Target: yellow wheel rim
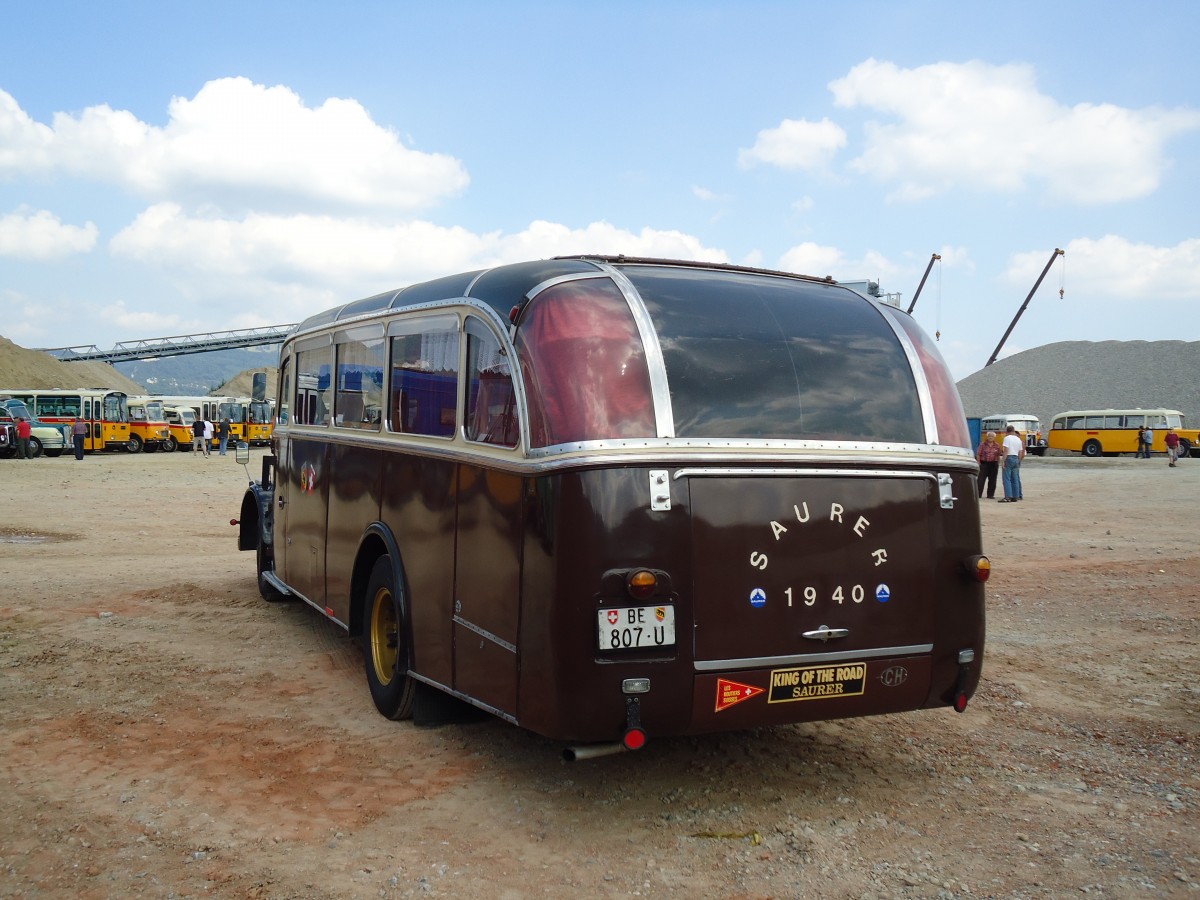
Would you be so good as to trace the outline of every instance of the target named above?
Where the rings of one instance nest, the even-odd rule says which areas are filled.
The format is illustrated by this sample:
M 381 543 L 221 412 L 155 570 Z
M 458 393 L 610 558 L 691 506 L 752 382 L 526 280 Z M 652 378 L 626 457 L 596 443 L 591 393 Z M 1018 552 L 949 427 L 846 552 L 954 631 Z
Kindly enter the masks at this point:
M 381 585 L 372 599 L 371 616 L 369 634 L 371 657 L 377 679 L 380 684 L 386 686 L 390 684 L 395 674 L 398 652 L 398 625 L 391 590 Z

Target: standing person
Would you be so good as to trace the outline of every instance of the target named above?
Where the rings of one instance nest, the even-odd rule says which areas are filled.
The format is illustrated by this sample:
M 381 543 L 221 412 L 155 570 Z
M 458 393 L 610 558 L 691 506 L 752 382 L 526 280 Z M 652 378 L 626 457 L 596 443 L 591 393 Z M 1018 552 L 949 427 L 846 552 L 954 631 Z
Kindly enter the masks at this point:
M 1135 455 L 1135 458 L 1142 458 L 1145 448 L 1145 427 L 1139 425 L 1137 437 L 1137 447 Z
M 1025 454 L 1024 443 L 1016 432 L 1014 426 L 1009 425 L 1002 443 L 1003 457 L 1003 473 L 1002 477 L 1005 496 L 1000 502 L 1017 502 L 1023 499 L 1022 487 L 1020 476 L 1020 464 Z
M 1144 432 L 1144 450 L 1146 459 L 1150 459 L 1153 441 L 1153 429 L 1148 425 L 1147 425 Z
M 1179 437 L 1172 426 L 1168 426 L 1167 432 L 1164 439 L 1166 445 L 1168 458 L 1170 467 L 1175 467 L 1179 454 Z
M 205 452 L 204 438 L 205 428 L 203 419 L 197 418 L 193 423 L 192 428 L 193 434 L 192 449 L 196 456 L 198 459 L 200 454 Z
M 219 455 L 226 455 L 227 446 L 231 431 L 231 421 L 229 417 L 224 417 L 217 426 L 217 436 L 219 440 Z
M 976 456 L 980 466 L 977 484 L 979 497 L 983 496 L 985 481 L 987 485 L 987 499 L 994 499 L 996 486 L 999 462 L 1002 451 L 1001 445 L 996 440 L 996 432 L 989 431 L 977 449 Z
M 72 428 L 72 436 L 75 456 L 76 460 L 84 460 L 84 445 L 88 427 L 86 423 L 76 416 Z
M 203 421 L 203 439 L 204 437 L 203 453 L 206 458 L 211 455 L 211 448 L 214 435 L 214 428 L 213 423 L 206 417 Z
M 18 417 L 16 428 L 17 446 L 17 458 L 22 460 L 32 458 L 30 449 L 31 427 L 30 423 L 25 417 Z

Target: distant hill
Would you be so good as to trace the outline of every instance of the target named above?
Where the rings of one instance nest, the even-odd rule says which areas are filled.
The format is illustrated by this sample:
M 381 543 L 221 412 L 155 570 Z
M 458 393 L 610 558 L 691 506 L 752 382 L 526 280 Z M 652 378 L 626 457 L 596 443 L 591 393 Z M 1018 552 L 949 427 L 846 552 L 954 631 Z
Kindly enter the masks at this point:
M 42 351 L 23 348 L 0 336 L 0 389 L 108 388 L 133 393 L 143 393 L 142 387 L 110 365 L 97 361 L 75 362 L 62 362 Z
M 996 413 L 1033 413 L 1046 429 L 1055 415 L 1073 409 L 1163 407 L 1180 410 L 1192 428 L 1200 423 L 1200 380 L 1196 376 L 1200 363 L 1200 342 L 1168 341 L 1078 341 L 1047 344 L 1005 358 L 957 382 L 967 417 L 981 417 Z

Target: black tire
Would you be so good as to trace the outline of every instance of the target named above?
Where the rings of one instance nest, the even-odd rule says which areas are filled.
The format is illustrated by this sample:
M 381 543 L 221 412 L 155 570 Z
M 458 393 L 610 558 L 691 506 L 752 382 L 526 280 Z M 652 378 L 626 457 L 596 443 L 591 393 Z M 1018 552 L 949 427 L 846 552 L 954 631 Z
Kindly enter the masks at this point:
M 60 449 L 55 450 L 48 450 L 44 451 L 46 456 L 50 458 L 56 458 L 62 455 L 64 451 Z
M 371 695 L 377 709 L 385 717 L 394 720 L 411 718 L 415 691 L 415 680 L 408 675 L 411 658 L 406 599 L 401 589 L 397 588 L 391 557 L 385 554 L 375 562 L 368 581 L 365 599 L 363 643 L 365 669 Z
M 1179 459 L 1191 456 L 1194 448 L 1189 440 L 1181 438 L 1179 442 L 1177 455 Z
M 264 573 L 274 570 L 273 550 L 263 543 L 260 538 L 256 551 L 256 566 L 258 587 L 261 597 L 265 600 L 271 602 L 278 602 L 287 599 L 290 595 L 282 593 L 264 577 Z
M 1094 439 L 1087 440 L 1082 448 L 1082 454 L 1086 457 L 1096 458 L 1102 455 L 1102 448 L 1100 442 Z
M 165 440 L 163 444 L 163 450 L 166 452 L 176 452 L 179 447 L 178 440 L 172 435 Z
M 136 454 L 142 451 L 144 444 L 140 435 L 134 434 L 130 434 L 126 448 L 128 452 Z
M 28 458 L 37 458 L 41 456 L 43 452 L 43 446 L 39 438 L 32 435 L 29 440 L 29 453 Z

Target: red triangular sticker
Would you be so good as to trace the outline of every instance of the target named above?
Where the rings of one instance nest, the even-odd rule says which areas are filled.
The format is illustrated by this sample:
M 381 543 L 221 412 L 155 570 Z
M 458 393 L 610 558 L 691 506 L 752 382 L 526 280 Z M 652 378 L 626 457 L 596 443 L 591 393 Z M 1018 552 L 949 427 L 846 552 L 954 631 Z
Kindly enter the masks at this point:
M 764 693 L 765 689 L 728 680 L 718 677 L 716 691 L 716 702 L 715 711 L 718 712 L 749 699 L 759 694 Z

